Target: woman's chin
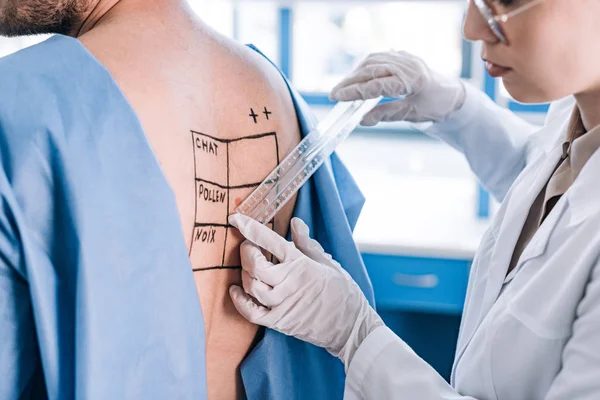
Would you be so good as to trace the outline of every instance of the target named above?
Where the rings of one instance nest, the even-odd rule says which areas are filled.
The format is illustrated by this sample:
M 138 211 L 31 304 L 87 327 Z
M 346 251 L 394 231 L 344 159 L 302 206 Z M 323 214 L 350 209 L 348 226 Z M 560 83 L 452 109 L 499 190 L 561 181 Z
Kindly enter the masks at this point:
M 520 103 L 527 104 L 531 104 L 548 103 L 557 99 L 561 97 L 550 96 L 546 93 L 542 93 L 538 90 L 536 88 L 528 87 L 528 85 L 520 84 L 503 80 L 503 84 L 507 91 L 514 100 Z

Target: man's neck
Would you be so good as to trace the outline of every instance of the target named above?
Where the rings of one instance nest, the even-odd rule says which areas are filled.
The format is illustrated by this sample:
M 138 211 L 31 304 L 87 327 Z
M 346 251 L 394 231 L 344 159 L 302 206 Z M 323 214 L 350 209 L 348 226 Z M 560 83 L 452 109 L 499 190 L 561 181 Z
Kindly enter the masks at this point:
M 86 14 L 81 24 L 74 29 L 71 36 L 79 37 L 85 34 L 98 25 L 101 21 L 106 19 L 110 16 L 110 12 L 120 3 L 127 1 L 125 0 L 98 0 Z
M 176 12 L 187 8 L 187 2 L 183 0 L 96 0 L 95 4 L 90 9 L 85 15 L 82 23 L 73 32 L 71 36 L 80 37 L 97 27 L 116 19 L 124 20 L 120 17 L 126 17 L 135 14 L 143 13 L 147 15 L 155 13 L 163 21 L 168 17 L 172 17 Z
M 600 125 L 600 91 L 591 91 L 593 92 L 584 93 L 575 95 L 577 103 L 581 116 L 584 127 L 588 131 L 597 126 Z

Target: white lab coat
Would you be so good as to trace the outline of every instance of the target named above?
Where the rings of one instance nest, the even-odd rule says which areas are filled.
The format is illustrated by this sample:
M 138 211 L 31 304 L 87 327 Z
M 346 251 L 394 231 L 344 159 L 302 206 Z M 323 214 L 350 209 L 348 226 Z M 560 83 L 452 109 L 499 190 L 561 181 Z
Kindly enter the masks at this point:
M 465 154 L 473 169 L 487 189 L 502 202 L 501 208 L 483 238 L 472 265 L 454 367 L 450 385 L 386 327 L 379 328 L 370 334 L 357 351 L 348 369 L 345 399 L 396 399 L 423 400 L 460 399 L 533 400 L 600 399 L 600 173 L 600 151 L 592 156 L 572 186 L 561 198 L 524 251 L 512 273 L 507 278 L 506 273 L 516 243 L 532 203 L 550 177 L 562 153 L 561 137 L 567 127 L 574 104 L 574 98 L 566 98 L 552 105 L 544 128 L 532 135 L 530 126 L 508 112 L 502 110 L 470 87 L 465 105 L 455 116 L 429 131 Z

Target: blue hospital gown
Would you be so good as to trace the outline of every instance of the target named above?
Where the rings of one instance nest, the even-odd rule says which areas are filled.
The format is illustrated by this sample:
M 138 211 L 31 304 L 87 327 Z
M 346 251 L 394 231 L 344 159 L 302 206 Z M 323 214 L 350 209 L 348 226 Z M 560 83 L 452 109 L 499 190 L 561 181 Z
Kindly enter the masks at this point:
M 175 198 L 148 143 L 137 116 L 106 69 L 75 39 L 59 36 L 0 60 L 0 308 L 0 399 L 206 399 L 205 342 L 203 320 Z M 242 363 L 242 375 L 248 399 L 341 399 L 344 385 L 343 366 L 325 351 L 267 329 L 262 339 Z M 294 214 L 309 224 L 315 237 L 349 271 L 372 301 L 372 292 L 360 255 L 352 239 L 352 231 L 364 200 L 346 169 L 335 154 L 300 191 Z M 303 135 L 315 125 L 306 105 L 291 88 Z

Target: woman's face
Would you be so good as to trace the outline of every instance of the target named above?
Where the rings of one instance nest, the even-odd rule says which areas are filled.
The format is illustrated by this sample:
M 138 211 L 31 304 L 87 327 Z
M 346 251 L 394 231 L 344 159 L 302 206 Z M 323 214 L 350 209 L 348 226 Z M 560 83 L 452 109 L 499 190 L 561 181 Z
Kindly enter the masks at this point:
M 506 88 L 513 98 L 518 101 L 527 103 L 548 102 L 573 94 L 584 93 L 600 89 L 600 7 L 600 0 L 547 0 L 499 24 L 508 41 L 505 45 L 495 37 L 475 5 L 471 0 L 464 24 L 464 33 L 466 40 L 482 40 L 482 58 L 488 62 L 486 66 L 492 75 L 501 77 Z M 485 0 L 495 15 L 504 14 L 526 4 L 532 0 Z

